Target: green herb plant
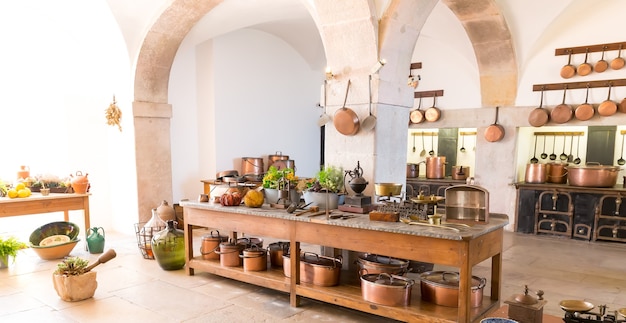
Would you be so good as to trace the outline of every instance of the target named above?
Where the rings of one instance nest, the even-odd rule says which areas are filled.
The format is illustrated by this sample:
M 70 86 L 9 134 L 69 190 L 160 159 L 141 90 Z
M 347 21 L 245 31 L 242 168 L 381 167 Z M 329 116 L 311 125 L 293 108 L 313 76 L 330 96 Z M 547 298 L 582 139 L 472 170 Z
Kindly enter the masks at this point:
M 84 274 L 88 265 L 89 261 L 78 257 L 67 257 L 61 263 L 57 264 L 57 268 L 53 274 L 71 276 L 79 275 Z
M 28 247 L 28 245 L 16 239 L 15 237 L 3 238 L 0 237 L 0 257 L 8 256 L 13 257 L 14 262 L 18 252 L 18 251 L 24 249 Z
M 326 166 L 315 174 L 315 182 L 313 182 L 308 191 L 322 192 L 327 191 L 331 193 L 338 193 L 344 190 L 344 176 L 342 167 L 330 166 Z

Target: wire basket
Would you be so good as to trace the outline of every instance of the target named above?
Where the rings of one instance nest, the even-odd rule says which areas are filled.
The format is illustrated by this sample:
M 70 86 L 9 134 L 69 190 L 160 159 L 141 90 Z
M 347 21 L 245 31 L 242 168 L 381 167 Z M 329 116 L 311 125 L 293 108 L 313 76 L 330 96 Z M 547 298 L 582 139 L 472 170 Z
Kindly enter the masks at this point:
M 155 259 L 151 246 L 151 241 L 154 234 L 166 228 L 164 227 L 144 227 L 147 222 L 143 222 L 134 224 L 138 247 L 144 259 Z

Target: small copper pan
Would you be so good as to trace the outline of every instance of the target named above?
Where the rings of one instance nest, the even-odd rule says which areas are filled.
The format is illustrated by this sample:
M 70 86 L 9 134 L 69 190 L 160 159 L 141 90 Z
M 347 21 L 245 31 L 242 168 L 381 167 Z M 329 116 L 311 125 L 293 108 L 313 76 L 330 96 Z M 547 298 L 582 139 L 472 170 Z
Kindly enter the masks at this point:
M 563 78 L 568 79 L 572 77 L 576 74 L 576 69 L 571 63 L 571 57 L 572 53 L 571 50 L 568 50 L 569 53 L 567 66 L 566 65 L 561 68 L 560 75 Z
M 334 125 L 337 131 L 342 134 L 347 136 L 351 136 L 356 134 L 359 130 L 360 126 L 360 122 L 358 117 L 356 113 L 351 109 L 346 107 L 346 104 L 350 86 L 350 80 L 348 80 L 347 88 L 343 106 L 335 112 L 333 120 Z
M 621 113 L 626 113 L 626 98 L 623 98 L 618 107 L 618 111 Z
M 598 113 L 602 116 L 610 116 L 616 113 L 617 109 L 617 104 L 614 102 L 610 100 L 610 96 L 612 84 L 610 82 L 609 84 L 609 88 L 607 100 L 603 101 L 598 107 Z
M 440 109 L 436 108 L 436 95 L 434 95 L 433 98 L 433 106 L 429 108 L 425 111 L 425 117 L 427 121 L 432 122 L 438 121 L 441 115 L 441 113 Z
M 598 62 L 596 62 L 594 69 L 597 73 L 601 73 L 607 70 L 609 65 L 609 64 L 605 59 L 604 57 L 605 55 L 606 46 L 604 46 L 603 45 L 601 61 L 600 59 Z
M 544 88 L 542 86 L 541 95 L 540 106 L 536 108 L 532 111 L 531 112 L 528 119 L 529 124 L 533 126 L 534 127 L 540 127 L 544 125 L 548 122 L 549 118 L 549 114 L 547 110 L 542 107 L 543 105 Z
M 421 123 L 425 120 L 424 117 L 424 111 L 421 110 L 422 97 L 420 97 L 418 107 L 417 109 L 410 112 L 410 123 L 413 124 L 417 124 Z
M 577 107 L 575 110 L 575 118 L 581 121 L 585 121 L 590 119 L 594 116 L 595 112 L 593 106 L 590 104 L 588 104 L 589 85 L 588 83 L 587 88 L 585 102 Z
M 591 64 L 587 62 L 588 58 L 588 53 L 589 49 L 587 48 L 586 50 L 585 59 L 584 63 L 580 64 L 577 68 L 577 74 L 581 76 L 585 76 L 590 74 L 593 70 L 593 68 Z
M 568 122 L 573 117 L 573 112 L 572 107 L 565 103 L 566 94 L 567 90 L 567 86 L 565 86 L 563 95 L 563 99 L 562 103 L 556 106 L 551 112 L 550 116 L 553 121 L 560 124 Z

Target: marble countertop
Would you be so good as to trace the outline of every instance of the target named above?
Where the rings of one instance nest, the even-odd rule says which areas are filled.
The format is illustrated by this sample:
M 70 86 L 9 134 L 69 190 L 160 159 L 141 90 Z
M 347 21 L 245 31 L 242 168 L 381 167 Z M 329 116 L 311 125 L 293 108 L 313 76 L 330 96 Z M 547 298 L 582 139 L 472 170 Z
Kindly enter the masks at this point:
M 273 208 L 266 204 L 259 208 L 250 208 L 243 206 L 223 206 L 219 204 L 211 202 L 201 202 L 186 200 L 180 200 L 180 206 L 221 212 L 225 212 L 266 217 L 278 218 L 295 221 L 311 222 L 338 226 L 362 229 L 429 237 L 452 240 L 470 240 L 503 227 L 510 223 L 507 214 L 489 213 L 489 223 L 471 223 L 470 227 L 454 226 L 458 231 L 451 229 L 451 227 L 436 227 L 420 225 L 411 225 L 401 222 L 393 222 L 369 221 L 369 214 L 359 214 L 340 211 L 336 209 L 330 211 L 332 216 L 340 216 L 340 218 L 334 219 L 327 219 L 326 214 L 310 217 L 308 212 L 297 217 L 295 214 L 303 210 L 297 210 L 293 213 L 289 213 L 284 209 Z

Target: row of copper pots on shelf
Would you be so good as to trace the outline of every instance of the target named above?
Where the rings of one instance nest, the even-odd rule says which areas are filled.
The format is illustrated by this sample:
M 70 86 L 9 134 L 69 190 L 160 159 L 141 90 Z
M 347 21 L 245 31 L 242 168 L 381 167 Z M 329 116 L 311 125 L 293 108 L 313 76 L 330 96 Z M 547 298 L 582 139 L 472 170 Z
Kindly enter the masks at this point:
M 528 119 L 529 124 L 535 127 L 539 127 L 545 125 L 550 120 L 560 124 L 568 122 L 574 117 L 578 120 L 583 121 L 591 119 L 595 114 L 596 110 L 593 105 L 588 102 L 589 87 L 587 87 L 585 102 L 579 105 L 574 108 L 565 102 L 567 88 L 565 86 L 562 103 L 556 106 L 550 111 L 543 107 L 543 89 L 541 93 L 541 99 L 539 107 L 532 110 Z M 600 103 L 597 107 L 597 113 L 601 116 L 611 116 L 618 112 L 626 113 L 626 98 L 622 99 L 619 104 L 611 100 L 611 85 L 609 85 L 608 95 L 606 100 Z
M 545 183 L 562 184 L 568 183 L 573 186 L 588 187 L 612 187 L 616 185 L 618 172 L 622 169 L 618 166 L 599 165 L 591 164 L 574 166 L 567 163 L 554 162 L 543 164 L 527 164 L 526 168 L 525 179 L 525 183 L 534 183 L 541 184 Z

